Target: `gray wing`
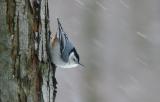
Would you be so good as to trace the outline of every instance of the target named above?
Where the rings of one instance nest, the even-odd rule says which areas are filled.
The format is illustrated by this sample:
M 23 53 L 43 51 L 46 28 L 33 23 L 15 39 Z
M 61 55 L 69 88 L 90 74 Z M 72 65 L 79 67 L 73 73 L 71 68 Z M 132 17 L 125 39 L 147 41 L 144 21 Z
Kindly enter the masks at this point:
M 57 19 L 58 23 L 58 31 L 57 38 L 59 39 L 60 43 L 60 50 L 62 59 L 66 62 L 68 61 L 69 56 L 70 52 L 74 47 L 71 42 L 70 42 L 68 37 L 66 33 L 64 32 L 62 27 L 59 21 L 59 19 Z
M 70 52 L 74 47 L 70 41 L 69 40 L 65 32 L 58 32 L 62 34 L 59 34 L 59 38 L 58 36 L 60 43 L 60 50 L 62 59 L 66 62 L 68 61 L 69 56 Z

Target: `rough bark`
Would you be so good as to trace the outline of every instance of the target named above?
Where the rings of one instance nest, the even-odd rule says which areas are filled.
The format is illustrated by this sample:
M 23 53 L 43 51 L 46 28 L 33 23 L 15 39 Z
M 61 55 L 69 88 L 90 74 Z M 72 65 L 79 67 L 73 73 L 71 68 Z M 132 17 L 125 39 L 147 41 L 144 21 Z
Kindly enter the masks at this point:
M 0 102 L 54 102 L 56 94 L 56 88 L 55 71 L 56 67 L 53 65 L 51 67 L 48 55 L 49 55 L 47 48 L 48 43 L 49 39 L 50 30 L 49 25 L 49 21 L 48 0 L 1 0 L 0 3 L 0 36 L 1 34 L 0 43 L 0 98 Z

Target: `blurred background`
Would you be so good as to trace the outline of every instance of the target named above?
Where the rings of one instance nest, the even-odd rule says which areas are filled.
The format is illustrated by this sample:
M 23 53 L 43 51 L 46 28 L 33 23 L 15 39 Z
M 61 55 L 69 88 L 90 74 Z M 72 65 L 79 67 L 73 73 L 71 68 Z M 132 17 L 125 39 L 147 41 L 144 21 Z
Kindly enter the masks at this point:
M 52 32 L 56 32 L 57 27 L 57 23 L 56 18 L 61 18 L 60 19 L 65 31 L 67 32 L 70 38 L 77 48 L 79 54 L 81 59 L 80 60 L 85 66 L 85 68 L 80 67 L 72 69 L 62 69 L 58 68 L 56 74 L 58 82 L 58 91 L 57 95 L 56 102 L 160 102 L 160 34 L 160 0 L 49 0 L 50 16 L 51 28 Z

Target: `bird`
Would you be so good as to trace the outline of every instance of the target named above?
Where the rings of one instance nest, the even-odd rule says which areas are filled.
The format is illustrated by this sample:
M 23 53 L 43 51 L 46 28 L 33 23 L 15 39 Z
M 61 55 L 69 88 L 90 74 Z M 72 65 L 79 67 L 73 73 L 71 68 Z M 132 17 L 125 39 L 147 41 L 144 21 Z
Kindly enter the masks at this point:
M 80 63 L 80 58 L 78 53 L 75 47 L 70 40 L 67 34 L 63 29 L 61 24 L 59 18 L 57 18 L 58 25 L 58 29 L 57 33 L 53 36 L 51 37 L 49 49 L 50 49 L 51 61 L 51 63 L 54 63 L 57 67 L 64 68 L 76 68 L 78 65 L 85 66 Z

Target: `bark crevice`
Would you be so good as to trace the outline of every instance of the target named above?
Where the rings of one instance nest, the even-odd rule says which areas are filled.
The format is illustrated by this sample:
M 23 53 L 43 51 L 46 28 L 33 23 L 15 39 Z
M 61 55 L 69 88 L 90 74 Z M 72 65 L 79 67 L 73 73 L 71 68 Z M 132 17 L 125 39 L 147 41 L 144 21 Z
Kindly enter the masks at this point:
M 49 60 L 49 53 L 48 46 L 50 38 L 49 36 L 50 34 L 49 19 L 48 0 L 23 0 L 25 1 L 17 0 L 6 0 L 6 12 L 7 22 L 6 22 L 11 39 L 11 48 L 10 50 L 11 54 L 11 59 L 12 74 L 14 76 L 13 80 L 16 84 L 16 95 L 11 97 L 16 97 L 16 102 L 55 102 L 55 99 L 57 91 L 55 75 L 55 71 L 56 67 L 54 66 L 53 65 L 51 69 L 51 64 Z M 0 92 L 0 102 L 1 102 L 1 94 L 4 91 Z

